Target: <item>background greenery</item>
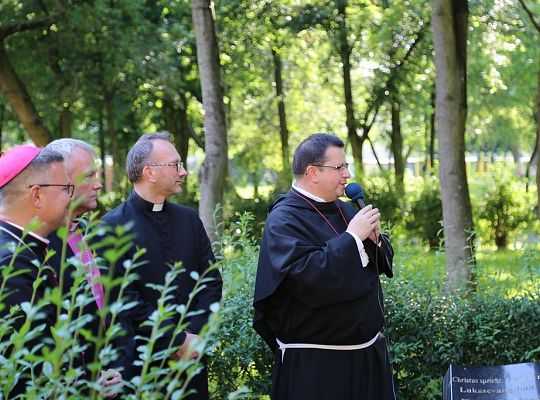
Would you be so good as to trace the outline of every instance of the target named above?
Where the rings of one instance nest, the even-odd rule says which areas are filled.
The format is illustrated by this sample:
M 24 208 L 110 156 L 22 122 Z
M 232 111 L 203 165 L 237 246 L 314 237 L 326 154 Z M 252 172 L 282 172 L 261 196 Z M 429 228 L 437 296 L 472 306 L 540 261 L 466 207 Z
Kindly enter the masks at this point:
M 417 171 L 429 174 L 428 160 L 438 152 L 432 119 L 434 82 L 433 47 L 430 24 L 431 2 L 424 0 L 393 2 L 385 0 L 296 0 L 216 0 L 214 7 L 219 41 L 228 131 L 229 178 L 225 201 L 234 203 L 238 196 L 254 198 L 268 193 L 265 184 L 282 189 L 288 172 L 282 156 L 277 102 L 284 100 L 289 148 L 293 148 L 308 134 L 325 131 L 347 138 L 340 45 L 350 45 L 350 71 L 354 111 L 362 136 L 372 121 L 363 152 L 366 172 L 379 168 L 370 154 L 372 145 L 388 174 L 392 166 L 384 162 L 395 138 L 390 109 L 398 104 L 403 156 L 418 159 Z M 141 133 L 166 130 L 174 134 L 181 156 L 189 156 L 188 169 L 195 174 L 203 158 L 203 116 L 190 0 L 112 1 L 3 0 L 0 5 L 0 43 L 5 52 L 2 61 L 11 64 L 51 139 L 70 135 L 94 143 L 106 165 L 114 166 L 116 183 L 121 180 L 126 152 Z M 534 149 L 536 81 L 539 63 L 537 33 L 520 3 L 514 0 L 469 0 L 469 23 L 467 153 L 489 157 L 511 153 L 516 161 L 527 162 Z M 30 138 L 18 120 L 4 93 L 0 93 L 0 145 L 5 148 Z M 276 72 L 280 72 L 284 93 L 276 94 Z M 540 5 L 527 1 L 530 10 L 538 18 Z M 21 27 L 44 20 L 50 22 L 29 30 Z M 341 27 L 339 7 L 345 7 L 347 15 Z M 515 165 L 523 176 L 527 165 Z
M 442 290 L 445 270 L 444 254 L 394 241 L 396 253 L 393 279 L 382 278 L 386 311 L 385 335 L 389 341 L 399 398 L 408 400 L 441 399 L 443 377 L 449 365 L 495 365 L 526 362 L 540 362 L 540 337 L 536 334 L 540 329 L 540 253 L 535 245 L 526 245 L 519 250 L 509 251 L 498 251 L 493 248 L 480 248 L 476 272 L 478 276 L 478 290 L 465 297 L 458 293 L 446 293 Z M 221 266 L 226 290 L 220 315 L 220 327 L 217 334 L 217 345 L 210 360 L 210 377 L 215 398 L 268 398 L 273 356 L 251 327 L 251 307 L 258 250 L 251 233 L 253 218 L 245 215 L 226 231 L 223 242 L 230 251 Z
M 477 249 L 475 270 L 477 290 L 465 297 L 442 290 L 446 270 L 442 245 L 440 190 L 437 174 L 437 142 L 433 120 L 434 64 L 429 1 L 348 0 L 216 0 L 215 7 L 228 130 L 228 176 L 223 207 L 225 227 L 219 254 L 226 289 L 210 359 L 211 385 L 215 398 L 238 397 L 255 398 L 268 394 L 271 356 L 251 328 L 251 302 L 260 235 L 267 208 L 276 193 L 284 191 L 291 182 L 280 145 L 279 101 L 285 106 L 289 148 L 293 148 L 310 133 L 325 131 L 347 138 L 344 96 L 342 48 L 350 46 L 350 72 L 354 113 L 362 134 L 369 130 L 369 140 L 364 143 L 364 162 L 351 171 L 366 189 L 366 202 L 379 206 L 396 250 L 396 279 L 384 282 L 387 311 L 386 333 L 391 344 L 400 395 L 404 399 L 438 399 L 443 375 L 449 363 L 480 365 L 539 360 L 539 309 L 539 221 L 534 211 L 536 187 L 530 162 L 536 144 L 535 107 L 539 65 L 538 34 L 518 0 L 469 0 L 469 13 L 466 153 Z M 113 1 L 3 0 L 0 4 L 0 38 L 2 66 L 9 61 L 52 139 L 68 135 L 85 140 L 98 147 L 107 188 L 100 198 L 100 207 L 106 211 L 125 200 L 130 187 L 122 172 L 126 152 L 141 133 L 170 130 L 191 175 L 182 196 L 172 199 L 196 208 L 199 200 L 197 174 L 204 155 L 203 113 L 190 0 Z M 2 149 L 30 140 L 2 91 L 0 95 L 0 145 Z M 396 123 L 391 112 L 398 105 L 401 151 L 406 163 L 403 185 L 388 156 L 396 156 Z M 526 0 L 536 19 L 540 14 L 540 4 Z M 353 165 L 351 143 L 345 139 L 348 161 Z M 283 85 L 281 94 L 276 90 L 279 71 Z M 20 29 L 35 22 L 36 29 Z

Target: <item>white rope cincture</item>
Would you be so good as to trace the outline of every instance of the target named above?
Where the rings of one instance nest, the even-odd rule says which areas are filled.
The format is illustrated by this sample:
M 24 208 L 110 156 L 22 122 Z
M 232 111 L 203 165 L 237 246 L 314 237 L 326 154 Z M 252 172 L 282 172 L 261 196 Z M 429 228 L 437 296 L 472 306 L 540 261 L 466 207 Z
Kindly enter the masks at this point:
M 305 348 L 316 349 L 331 350 L 346 351 L 350 351 L 362 349 L 366 348 L 372 345 L 376 341 L 379 336 L 379 333 L 377 333 L 374 338 L 367 342 L 359 344 L 353 345 L 326 345 L 320 344 L 298 343 L 284 343 L 276 338 L 276 341 L 282 353 L 282 363 L 284 358 L 286 348 L 287 349 L 301 349 Z

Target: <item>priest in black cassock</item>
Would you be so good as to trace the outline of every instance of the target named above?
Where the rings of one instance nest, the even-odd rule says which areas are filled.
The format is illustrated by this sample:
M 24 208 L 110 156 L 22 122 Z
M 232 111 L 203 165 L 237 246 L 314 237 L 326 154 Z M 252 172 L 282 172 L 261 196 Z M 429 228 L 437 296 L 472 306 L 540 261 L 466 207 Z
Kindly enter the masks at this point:
M 200 219 L 193 209 L 170 202 L 167 198 L 182 191 L 181 186 L 187 175 L 179 155 L 167 133 L 144 134 L 130 150 L 127 157 L 126 166 L 127 175 L 133 185 L 133 189 L 127 201 L 105 215 L 102 221 L 111 226 L 124 225 L 131 221 L 136 247 L 147 249 L 142 259 L 145 263 L 134 271 L 140 276 L 133 284 L 137 306 L 130 314 L 137 335 L 148 335 L 148 330 L 140 326 L 157 306 L 160 293 L 146 284 L 164 284 L 166 273 L 170 270 L 169 266 L 180 261 L 185 271 L 177 279 L 175 283 L 177 287 L 172 302 L 179 305 L 186 305 L 189 297 L 197 282 L 190 276 L 193 271 L 202 276 L 215 261 L 210 242 Z M 218 269 L 211 269 L 207 276 L 212 279 L 196 296 L 189 311 L 198 311 L 187 318 L 188 327 L 177 338 L 178 351 L 176 356 L 194 358 L 197 354 L 188 351 L 189 345 L 197 336 L 208 321 L 211 304 L 221 301 L 222 281 Z M 208 386 L 206 370 L 204 368 L 190 383 L 189 388 L 197 392 L 187 399 L 208 399 Z
M 392 278 L 392 249 L 386 237 L 380 234 L 379 210 L 369 205 L 356 214 L 351 206 L 339 200 L 350 175 L 346 161 L 343 142 L 333 135 L 315 134 L 304 140 L 295 151 L 292 166 L 295 180 L 291 189 L 287 194 L 279 196 L 271 207 L 265 226 L 261 245 L 254 298 L 254 327 L 274 352 L 275 356 L 271 398 L 275 400 L 395 400 L 393 379 L 386 340 L 381 333 L 384 321 L 383 297 L 379 277 L 383 273 Z
M 21 307 L 14 315 L 16 320 L 8 324 L 10 310 L 25 303 L 31 303 L 35 306 L 49 292 L 56 286 L 56 278 L 44 264 L 48 242 L 46 236 L 64 223 L 74 186 L 69 183 L 63 163 L 62 155 L 49 149 L 41 150 L 33 146 L 16 146 L 0 156 L 0 273 L 0 287 L 3 287 L 0 309 L 0 318 L 7 318 L 2 323 L 3 339 L 21 335 L 24 349 L 33 354 L 40 354 L 45 347 L 54 345 L 50 328 L 56 324 L 56 308 L 51 305 L 46 305 L 40 309 L 42 315 L 34 316 L 28 331 L 25 327 L 28 317 Z M 31 370 L 25 365 L 21 349 L 15 354 L 10 354 L 17 348 L 11 347 L 5 355 L 15 365 L 9 366 L 5 360 L 2 368 L 9 369 L 0 386 L 0 397 L 13 398 L 27 391 L 26 385 L 34 380 L 33 385 L 43 385 L 46 378 L 41 375 L 40 366 Z M 11 275 L 5 276 L 3 271 L 10 266 L 14 267 Z M 38 276 L 42 281 L 36 286 Z

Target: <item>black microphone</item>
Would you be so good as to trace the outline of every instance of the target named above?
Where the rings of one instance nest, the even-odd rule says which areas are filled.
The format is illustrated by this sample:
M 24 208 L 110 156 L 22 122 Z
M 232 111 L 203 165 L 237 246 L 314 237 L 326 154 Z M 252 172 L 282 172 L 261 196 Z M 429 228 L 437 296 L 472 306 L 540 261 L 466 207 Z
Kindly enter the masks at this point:
M 360 210 L 366 206 L 363 199 L 364 199 L 364 193 L 363 189 L 361 185 L 357 183 L 349 183 L 345 188 L 345 193 L 348 198 L 357 205 Z

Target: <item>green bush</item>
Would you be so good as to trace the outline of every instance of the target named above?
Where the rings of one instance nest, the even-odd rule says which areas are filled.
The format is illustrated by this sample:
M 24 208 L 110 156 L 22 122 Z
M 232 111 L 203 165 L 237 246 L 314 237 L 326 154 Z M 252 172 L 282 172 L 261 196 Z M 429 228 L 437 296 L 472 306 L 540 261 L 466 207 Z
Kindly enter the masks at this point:
M 437 283 L 420 277 L 412 283 L 398 277 L 391 280 L 383 279 L 386 310 L 386 323 L 385 334 L 389 340 L 399 395 L 401 400 L 440 399 L 443 378 L 449 364 L 478 365 L 491 365 L 540 360 L 540 338 L 534 334 L 527 335 L 520 332 L 540 332 L 540 287 L 520 297 L 507 298 L 509 294 L 492 290 L 462 298 L 456 294 L 441 294 L 442 279 Z M 220 317 L 220 327 L 217 333 L 217 345 L 209 367 L 213 398 L 260 398 L 268 395 L 270 391 L 273 356 L 252 328 L 252 300 L 258 253 L 257 245 L 249 232 L 252 223 L 249 216 L 243 216 L 240 222 L 232 225 L 223 238 L 223 247 L 230 250 L 225 255 L 222 266 L 225 292 Z M 532 276 L 539 271 L 531 271 Z
M 365 198 L 364 201 L 367 204 L 372 204 L 380 210 L 382 219 L 391 226 L 402 224 L 404 216 L 403 212 L 405 200 L 398 197 L 398 194 L 394 188 L 395 186 L 394 179 L 389 175 L 382 175 L 378 176 L 365 176 L 362 180 L 362 185 L 364 189 Z
M 431 289 L 399 279 L 385 284 L 387 321 L 386 330 L 393 358 L 393 367 L 397 380 L 398 390 L 401 399 L 440 399 L 443 378 L 449 364 L 470 365 L 495 365 L 524 362 L 540 361 L 540 337 L 535 334 L 524 334 L 524 332 L 540 332 L 540 305 L 538 292 L 520 297 L 507 298 L 504 293 L 491 292 L 487 293 L 472 293 L 466 299 L 453 294 L 435 294 Z
M 442 211 L 441 195 L 438 180 L 432 176 L 425 178 L 419 197 L 412 202 L 411 208 L 406 226 L 412 232 L 428 242 L 430 249 L 439 249 L 443 234 L 441 222 L 443 218 Z
M 527 231 L 528 225 L 536 219 L 535 210 L 535 202 L 534 193 L 525 193 L 525 183 L 518 178 L 509 173 L 508 169 L 498 168 L 487 183 L 489 186 L 482 197 L 477 200 L 478 215 L 479 221 L 478 226 L 488 226 L 490 240 L 493 240 L 497 248 L 506 248 L 509 240 L 513 238 L 523 231 Z
M 225 252 L 221 262 L 221 270 L 224 283 L 224 290 L 221 309 L 219 316 L 220 328 L 217 335 L 217 346 L 209 362 L 209 377 L 214 399 L 225 399 L 231 393 L 235 393 L 234 398 L 258 398 L 270 393 L 270 380 L 273 357 L 269 349 L 252 328 L 252 307 L 255 277 L 258 257 L 258 246 L 252 235 L 253 217 L 249 214 L 243 214 L 238 222 L 233 224 L 225 231 L 221 240 L 221 247 Z
M 262 196 L 254 199 L 245 199 L 234 193 L 230 193 L 227 198 L 223 210 L 223 221 L 238 221 L 244 213 L 249 213 L 251 217 L 250 226 L 252 227 L 250 231 L 252 236 L 256 238 L 260 238 L 262 233 L 262 228 L 268 212 L 268 208 L 272 202 L 274 198 L 267 198 Z

